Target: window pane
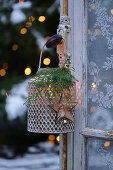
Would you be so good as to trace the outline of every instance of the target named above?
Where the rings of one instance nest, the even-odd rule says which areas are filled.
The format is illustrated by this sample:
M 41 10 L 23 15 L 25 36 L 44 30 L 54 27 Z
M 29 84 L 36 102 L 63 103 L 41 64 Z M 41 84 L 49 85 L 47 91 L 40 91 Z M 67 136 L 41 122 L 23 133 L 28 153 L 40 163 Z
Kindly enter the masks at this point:
M 108 141 L 95 139 L 88 139 L 88 143 L 87 148 L 88 152 L 87 157 L 87 168 L 88 166 L 87 170 L 113 170 L 113 143 L 112 141 Z
M 87 72 L 87 76 L 88 102 L 87 106 L 88 112 L 88 126 L 92 128 L 104 129 L 109 130 L 113 129 L 113 8 L 113 0 L 88 0 L 88 61 Z

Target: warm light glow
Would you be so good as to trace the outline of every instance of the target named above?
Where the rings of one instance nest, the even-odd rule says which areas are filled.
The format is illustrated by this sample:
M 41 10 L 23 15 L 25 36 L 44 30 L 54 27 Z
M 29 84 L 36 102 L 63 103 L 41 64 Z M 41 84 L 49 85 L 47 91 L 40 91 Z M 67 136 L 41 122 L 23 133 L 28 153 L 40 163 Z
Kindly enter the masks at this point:
M 46 19 L 46 17 L 44 16 L 40 16 L 38 19 L 39 22 L 44 22 Z
M 31 68 L 29 67 L 28 66 L 25 70 L 25 75 L 30 75 L 31 73 Z
M 9 97 L 10 96 L 7 92 L 6 95 L 6 97 Z
M 96 84 L 93 82 L 91 86 L 91 87 L 93 91 L 96 87 Z
M 26 22 L 26 27 L 31 27 L 32 26 L 32 22 Z
M 26 34 L 27 33 L 27 29 L 26 28 L 22 28 L 20 31 L 20 34 Z
M 96 34 L 99 35 L 101 34 L 101 31 L 99 29 L 95 29 Z
M 6 72 L 6 70 L 5 69 L 1 69 L 0 71 L 0 75 L 3 76 L 5 76 Z
M 88 35 L 92 34 L 91 33 L 91 30 L 89 28 L 88 30 Z
M 57 136 L 56 139 L 56 140 L 59 144 L 60 140 L 60 136 Z
M 95 9 L 95 5 L 93 3 L 91 6 L 92 9 Z
M 113 16 L 113 9 L 111 9 L 111 13 Z
M 51 145 L 54 145 L 55 143 L 55 141 L 49 141 L 47 142 Z
M 7 69 L 8 67 L 8 63 L 3 63 L 3 69 Z
M 55 140 L 55 136 L 53 135 L 49 135 L 48 138 L 48 140 L 53 141 Z
M 12 50 L 15 51 L 18 49 L 18 45 L 17 44 L 13 44 L 12 46 Z
M 94 107 L 93 105 L 90 109 L 90 112 L 94 112 L 96 109 L 95 105 Z
M 107 141 L 104 143 L 104 147 L 108 148 L 110 146 L 110 142 L 108 141 Z
M 51 36 L 46 36 L 45 41 L 47 41 L 50 37 Z
M 51 61 L 49 58 L 45 58 L 43 61 L 44 66 L 45 65 L 49 65 Z
M 67 120 L 64 120 L 63 123 L 66 124 L 67 124 Z
M 19 0 L 19 2 L 24 2 L 24 0 Z
M 35 20 L 35 17 L 33 16 L 31 16 L 27 19 L 32 22 Z

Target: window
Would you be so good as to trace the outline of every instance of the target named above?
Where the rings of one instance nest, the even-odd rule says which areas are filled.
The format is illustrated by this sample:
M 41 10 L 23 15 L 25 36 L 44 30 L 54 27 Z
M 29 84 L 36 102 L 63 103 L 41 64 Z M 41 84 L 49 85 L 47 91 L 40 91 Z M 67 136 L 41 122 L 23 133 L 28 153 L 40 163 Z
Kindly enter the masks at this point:
M 77 85 L 78 106 L 76 107 L 75 126 L 75 134 L 68 134 L 68 170 L 113 170 L 113 106 L 113 0 L 70 0 L 69 3 L 69 15 L 71 19 L 72 35 L 72 63 L 76 70 L 76 76 L 79 81 Z

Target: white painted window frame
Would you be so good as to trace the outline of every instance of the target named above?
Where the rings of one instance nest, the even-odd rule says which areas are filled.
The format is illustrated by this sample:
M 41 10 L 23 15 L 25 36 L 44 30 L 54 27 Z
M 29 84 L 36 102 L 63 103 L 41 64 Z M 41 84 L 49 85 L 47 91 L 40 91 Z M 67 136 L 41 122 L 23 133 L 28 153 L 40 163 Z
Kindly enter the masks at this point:
M 68 134 L 67 141 L 67 170 L 87 170 L 87 143 L 86 141 L 88 137 L 95 138 L 105 139 L 109 140 L 113 140 L 113 131 L 107 131 L 103 130 L 93 129 L 87 127 L 87 119 L 86 121 L 87 113 L 87 29 L 87 0 L 68 0 L 68 15 L 70 16 L 71 22 L 71 35 L 72 41 L 71 39 L 72 47 L 72 64 L 73 66 L 76 70 L 76 77 L 81 83 L 81 104 L 80 104 L 76 107 L 75 120 L 75 132 L 73 133 Z M 63 11 L 63 0 L 60 0 L 60 15 L 62 15 Z M 62 141 L 60 146 L 61 148 L 62 146 Z M 68 43 L 70 44 L 70 40 Z

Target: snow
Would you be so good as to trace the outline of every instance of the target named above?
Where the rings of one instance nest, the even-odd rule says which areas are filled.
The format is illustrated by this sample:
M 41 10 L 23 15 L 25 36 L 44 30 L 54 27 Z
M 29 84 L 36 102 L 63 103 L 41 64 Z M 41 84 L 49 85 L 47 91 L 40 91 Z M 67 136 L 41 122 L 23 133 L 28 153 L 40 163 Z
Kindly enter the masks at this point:
M 13 4 L 13 10 L 11 14 L 11 21 L 14 25 L 15 24 L 22 22 L 26 19 L 26 15 L 25 15 L 23 11 L 22 13 L 22 9 L 26 8 L 30 8 L 31 7 L 31 3 L 29 0 L 28 2 L 24 2 L 18 3 Z
M 11 92 L 10 90 L 10 95 L 6 100 L 6 104 L 5 109 L 7 113 L 7 114 L 9 120 L 14 119 L 18 116 L 22 116 L 25 112 L 26 110 L 27 112 L 27 108 L 25 104 L 24 106 L 25 101 L 25 97 L 26 98 L 28 94 L 28 90 L 27 88 L 28 84 L 28 80 L 27 80 L 23 81 L 23 82 L 13 86 Z
M 45 152 L 49 150 L 47 149 L 51 147 L 49 143 L 47 142 L 42 142 L 38 144 L 36 145 L 38 146 L 32 146 L 34 153 L 34 155 L 31 150 L 31 153 L 27 153 L 23 156 L 25 157 L 18 157 L 14 159 L 8 159 L 0 158 L 0 170 L 10 170 L 8 169 L 15 170 L 27 170 L 31 169 L 36 170 L 58 170 L 59 168 L 59 158 L 58 154 L 57 154 L 52 151 L 48 153 L 49 152 Z M 39 154 L 39 149 L 42 150 L 45 148 L 46 145 L 46 149 L 44 152 L 40 152 Z M 54 146 L 51 146 L 55 148 L 56 148 L 55 144 Z M 30 151 L 30 149 L 27 150 Z

